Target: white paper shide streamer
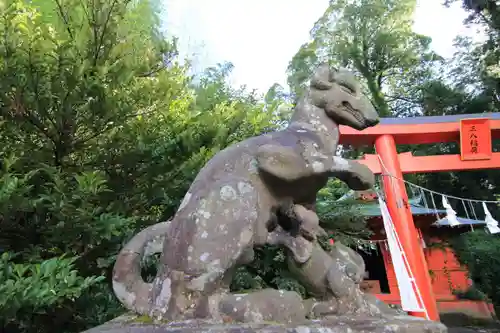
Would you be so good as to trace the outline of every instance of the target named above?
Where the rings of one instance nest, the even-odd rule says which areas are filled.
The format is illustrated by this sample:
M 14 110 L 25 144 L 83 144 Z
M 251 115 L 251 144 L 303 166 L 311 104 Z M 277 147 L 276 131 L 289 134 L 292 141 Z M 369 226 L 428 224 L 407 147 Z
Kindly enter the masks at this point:
M 446 217 L 443 219 L 446 219 L 448 221 L 449 225 L 453 227 L 454 226 L 460 225 L 460 223 L 457 219 L 457 215 L 455 210 L 452 208 L 447 199 L 443 194 L 442 199 L 442 204 L 446 211 Z
M 426 312 L 423 306 L 423 302 L 417 286 L 415 283 L 414 277 L 407 263 L 406 257 L 393 224 L 392 219 L 386 205 L 381 196 L 378 197 L 385 230 L 387 238 L 387 242 L 389 249 L 397 281 L 400 294 L 402 308 L 406 311 L 421 312 Z
M 493 234 L 500 233 L 500 228 L 498 227 L 498 223 L 492 216 L 487 207 L 485 202 L 482 202 L 482 205 L 484 210 L 485 216 L 485 220 L 486 226 L 490 233 Z

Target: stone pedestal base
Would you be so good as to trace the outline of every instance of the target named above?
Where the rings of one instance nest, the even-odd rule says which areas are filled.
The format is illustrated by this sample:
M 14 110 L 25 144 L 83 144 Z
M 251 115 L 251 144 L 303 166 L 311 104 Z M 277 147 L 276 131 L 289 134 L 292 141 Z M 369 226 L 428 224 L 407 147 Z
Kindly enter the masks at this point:
M 256 323 L 219 323 L 203 320 L 189 320 L 165 323 L 153 322 L 152 320 L 134 316 L 123 316 L 102 325 L 89 330 L 82 333 L 203 333 L 207 332 L 216 333 L 447 333 L 447 328 L 441 323 L 423 320 L 415 317 L 405 316 L 398 316 L 390 318 L 384 318 L 345 316 L 334 316 L 318 320 L 311 320 L 293 324 L 282 324 L 270 322 Z

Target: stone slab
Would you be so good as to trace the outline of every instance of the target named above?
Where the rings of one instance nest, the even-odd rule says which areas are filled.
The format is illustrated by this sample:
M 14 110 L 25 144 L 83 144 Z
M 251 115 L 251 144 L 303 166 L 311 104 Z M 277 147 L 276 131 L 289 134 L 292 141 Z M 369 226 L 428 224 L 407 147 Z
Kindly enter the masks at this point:
M 258 323 L 220 323 L 204 320 L 187 320 L 175 322 L 161 323 L 135 316 L 123 316 L 99 326 L 81 333 L 209 333 L 326 333 L 447 333 L 447 328 L 443 324 L 408 316 L 398 316 L 390 318 L 384 318 L 345 316 L 334 316 L 318 320 L 310 320 L 299 323 L 289 324 L 284 324 L 268 322 Z

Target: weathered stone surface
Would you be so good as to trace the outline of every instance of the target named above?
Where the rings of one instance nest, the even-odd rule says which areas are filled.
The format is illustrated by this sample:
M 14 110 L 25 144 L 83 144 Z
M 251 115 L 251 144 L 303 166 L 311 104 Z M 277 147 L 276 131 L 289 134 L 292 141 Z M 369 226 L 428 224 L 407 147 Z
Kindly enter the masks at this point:
M 123 316 L 103 325 L 84 332 L 83 333 L 204 333 L 321 333 L 447 333 L 446 327 L 441 323 L 423 320 L 415 317 L 403 316 L 389 318 L 353 316 L 329 317 L 319 320 L 311 320 L 290 324 L 283 324 L 272 322 L 265 322 L 244 324 L 234 323 L 222 323 L 206 320 L 188 320 L 165 323 L 144 322 L 144 320 L 136 319 L 132 316 Z
M 219 305 L 219 310 L 223 318 L 236 322 L 251 322 L 255 323 L 265 321 L 269 321 L 285 323 L 296 322 L 302 320 L 306 317 L 306 310 L 303 305 L 301 296 L 298 293 L 291 291 L 268 289 L 261 290 L 246 294 L 230 294 L 225 296 L 221 301 Z

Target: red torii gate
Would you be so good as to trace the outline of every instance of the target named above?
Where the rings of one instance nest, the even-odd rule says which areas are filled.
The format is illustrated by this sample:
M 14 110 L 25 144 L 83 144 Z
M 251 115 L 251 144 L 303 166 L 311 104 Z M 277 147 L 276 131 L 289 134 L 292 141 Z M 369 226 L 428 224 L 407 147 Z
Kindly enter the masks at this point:
M 492 152 L 492 139 L 500 139 L 500 113 L 484 113 L 478 114 L 406 118 L 382 118 L 379 125 L 360 131 L 344 126 L 340 126 L 340 144 L 347 144 L 355 146 L 366 145 L 374 145 L 378 155 L 372 154 L 365 155 L 359 162 L 367 166 L 376 174 L 387 174 L 391 176 L 383 176 L 383 184 L 387 205 L 397 233 L 407 258 L 408 264 L 414 276 L 416 286 L 420 291 L 426 311 L 431 320 L 439 321 L 439 315 L 430 277 L 425 259 L 409 206 L 405 204 L 408 200 L 405 185 L 401 180 L 406 173 L 419 173 L 500 168 L 500 152 Z M 410 153 L 398 154 L 396 148 L 397 144 L 430 144 L 445 142 L 461 142 L 461 154 L 453 155 L 421 156 L 414 156 Z M 426 315 L 419 312 L 409 314 L 421 317 Z

